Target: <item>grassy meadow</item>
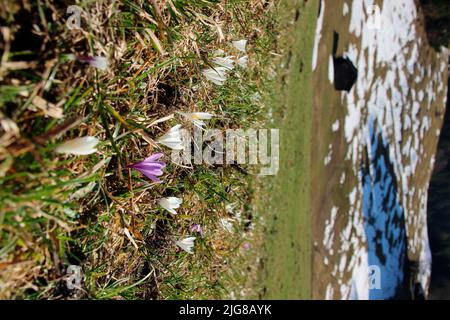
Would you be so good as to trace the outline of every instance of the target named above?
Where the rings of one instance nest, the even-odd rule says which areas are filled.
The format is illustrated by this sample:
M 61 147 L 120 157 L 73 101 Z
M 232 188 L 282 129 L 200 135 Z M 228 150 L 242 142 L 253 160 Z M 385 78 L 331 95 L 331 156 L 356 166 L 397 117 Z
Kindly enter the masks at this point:
M 311 167 L 313 91 L 312 53 L 318 8 L 318 1 L 294 1 L 285 5 L 279 15 L 284 23 L 285 32 L 280 42 L 282 57 L 277 71 L 278 77 L 272 88 L 271 103 L 273 115 L 271 125 L 276 128 L 280 128 L 280 171 L 276 176 L 264 178 L 260 186 L 263 191 L 258 193 L 257 206 L 265 219 L 265 241 L 262 271 L 259 278 L 264 286 L 261 292 L 262 297 L 268 299 L 311 299 L 312 259 L 311 211 L 310 207 L 311 191 Z
M 311 57 L 318 1 L 229 0 L 171 0 L 61 1 L 45 0 L 12 2 L 0 0 L 0 299 L 168 299 L 309 298 L 311 294 L 310 169 L 312 93 Z M 215 129 L 280 128 L 280 171 L 276 177 L 257 177 L 258 168 L 245 165 L 180 165 L 170 161 L 171 149 L 159 141 L 177 125 L 192 131 L 196 120 L 185 116 L 200 112 L 211 115 L 201 126 Z M 130 167 L 159 152 L 165 165 L 159 182 Z M 67 142 L 84 137 L 97 140 L 94 151 L 84 155 L 61 151 Z M 82 272 L 82 282 L 75 288 L 67 286 L 68 266 L 79 266 Z M 234 62 L 232 70 L 208 77 L 204 71 L 217 66 L 216 57 L 223 58 L 222 63 Z M 160 200 L 173 197 L 182 201 L 175 213 L 162 207 Z M 79 28 L 70 28 L 68 24 L 74 11 L 66 11 L 74 3 L 80 10 Z M 181 244 L 193 237 L 194 241 L 188 249 Z M 235 44 L 246 40 L 246 48 Z

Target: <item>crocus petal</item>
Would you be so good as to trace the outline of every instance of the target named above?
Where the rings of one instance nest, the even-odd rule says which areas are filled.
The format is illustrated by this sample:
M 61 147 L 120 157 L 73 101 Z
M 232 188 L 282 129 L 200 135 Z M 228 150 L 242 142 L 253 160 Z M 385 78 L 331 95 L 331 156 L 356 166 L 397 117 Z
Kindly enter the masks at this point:
M 178 246 L 183 250 L 190 254 L 194 253 L 192 251 L 192 250 L 194 246 L 194 242 L 196 238 L 197 237 L 190 237 L 183 239 L 176 242 L 177 247 Z
M 138 169 L 140 172 L 147 176 L 161 176 L 163 174 L 162 170 L 158 169 Z
M 177 215 L 177 212 L 174 210 L 179 208 L 182 202 L 182 199 L 175 197 L 170 197 L 166 198 L 162 198 L 158 200 L 158 204 L 163 208 L 169 212 L 175 215 Z
M 181 134 L 180 129 L 181 129 L 181 125 L 177 125 L 173 127 L 168 132 L 157 140 L 157 142 L 166 146 L 174 150 L 181 150 L 184 148 Z
M 67 141 L 61 144 L 56 148 L 56 152 L 65 154 L 80 155 L 88 155 L 97 152 L 96 145 L 100 142 L 96 137 L 86 136 L 87 137 L 82 137 Z
M 215 67 L 217 68 L 212 69 L 214 68 L 206 69 L 202 70 L 202 74 L 210 81 L 218 85 L 223 85 L 227 78 L 226 75 L 226 71 L 227 73 L 228 69 L 223 67 Z
M 161 183 L 162 181 L 155 176 L 150 174 L 148 174 L 142 173 L 145 175 L 154 182 L 157 183 Z
M 227 72 L 229 71 L 227 68 L 218 66 L 220 67 L 205 69 L 202 72 L 206 75 L 210 77 L 219 78 L 224 78 L 226 79 Z
M 162 157 L 163 155 L 163 153 L 158 153 L 154 154 L 144 160 L 143 162 L 155 161 Z
M 66 60 L 76 60 L 82 62 L 87 63 L 91 66 L 103 71 L 105 71 L 108 67 L 108 60 L 106 57 L 98 56 L 93 57 L 85 56 L 70 54 L 66 54 L 65 56 Z
M 164 145 L 171 149 L 176 150 L 181 150 L 183 149 L 183 145 L 178 140 L 174 140 L 162 139 L 158 141 L 159 143 Z
M 166 166 L 165 163 L 160 162 L 148 163 L 144 162 L 140 162 L 140 163 L 132 165 L 130 167 L 137 170 L 160 170 L 164 168 Z
M 224 50 L 220 49 L 218 49 L 212 54 L 215 56 L 221 56 L 225 54 Z
M 106 57 L 102 57 L 98 56 L 99 57 L 94 57 L 89 60 L 89 64 L 94 67 L 98 69 L 103 71 L 107 70 L 108 66 L 108 61 Z
M 200 120 L 194 120 L 192 121 L 194 125 L 200 128 L 202 128 L 206 125 L 204 121 Z
M 236 63 L 241 67 L 245 69 L 247 68 L 248 62 L 248 56 L 244 56 L 240 58 L 239 58 Z
M 153 181 L 158 183 L 162 181 L 156 177 L 161 175 L 163 174 L 162 169 L 165 168 L 166 164 L 165 162 L 157 161 L 152 161 L 155 159 L 159 159 L 162 155 L 162 153 L 158 153 L 153 155 L 152 155 L 143 161 L 134 164 L 128 165 L 128 169 L 129 168 L 136 170 L 140 172 Z
M 224 82 L 226 79 L 226 77 L 224 73 L 219 72 L 214 69 L 206 69 L 202 71 L 203 75 L 207 78 L 207 80 L 213 81 L 214 80 Z
M 210 79 L 210 81 L 217 85 L 222 86 L 224 84 L 225 80 L 222 80 Z
M 171 197 L 167 198 L 170 204 L 178 207 L 182 202 L 182 199 L 180 198 L 174 197 Z
M 243 39 L 243 40 L 236 41 L 232 41 L 234 42 L 232 43 L 235 48 L 240 51 L 245 53 L 246 51 L 247 40 Z
M 195 112 L 191 113 L 177 112 L 180 114 L 185 118 L 190 121 L 196 126 L 198 127 L 202 127 L 206 125 L 205 124 L 202 120 L 203 119 L 208 120 L 212 118 L 213 116 L 212 114 L 204 112 Z
M 191 227 L 191 231 L 194 232 L 196 232 L 200 234 L 202 238 L 204 237 L 204 233 L 202 228 L 201 225 L 197 224 L 195 224 Z
M 215 57 L 212 61 L 216 64 L 221 67 L 223 67 L 229 70 L 232 70 L 234 67 L 234 61 L 232 56 L 228 56 L 226 57 Z
M 212 114 L 203 112 L 195 112 L 191 114 L 194 119 L 201 119 L 208 120 L 212 118 L 213 116 Z

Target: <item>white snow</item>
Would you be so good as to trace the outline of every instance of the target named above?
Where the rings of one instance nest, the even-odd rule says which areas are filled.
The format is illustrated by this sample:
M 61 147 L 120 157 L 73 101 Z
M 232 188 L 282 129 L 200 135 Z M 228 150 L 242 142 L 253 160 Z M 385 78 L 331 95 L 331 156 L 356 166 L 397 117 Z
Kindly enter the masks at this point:
M 317 66 L 318 52 L 320 43 L 323 24 L 324 19 L 325 5 L 325 1 L 321 0 L 321 10 L 317 22 L 315 36 L 314 46 L 313 51 L 312 65 L 312 69 L 314 72 Z
M 349 7 L 347 3 L 345 2 L 343 6 L 343 16 L 347 16 L 349 12 Z
M 332 132 L 337 132 L 339 129 L 340 125 L 339 120 L 336 120 L 332 125 Z
M 384 1 L 380 9 L 382 29 L 375 29 L 368 26 L 367 7 L 374 5 L 374 0 L 356 0 L 351 2 L 351 8 L 344 2 L 343 16 L 350 14 L 349 31 L 356 37 L 348 46 L 344 54 L 358 67 L 358 79 L 353 89 L 348 93 L 342 93 L 341 98 L 346 106 L 346 114 L 342 126 L 337 119 L 331 130 L 336 133 L 342 127 L 347 145 L 345 160 L 353 164 L 353 176 L 358 178 L 358 183 L 349 194 L 349 204 L 348 221 L 341 233 L 334 235 L 334 226 L 333 209 L 324 231 L 323 246 L 330 251 L 333 241 L 339 241 L 340 247 L 335 254 L 338 258 L 332 272 L 337 282 L 328 285 L 325 298 L 362 299 L 369 299 L 367 240 L 362 210 L 362 185 L 360 169 L 363 155 L 371 139 L 369 127 L 372 124 L 378 128 L 383 141 L 387 142 L 388 155 L 398 184 L 397 199 L 404 211 L 405 224 L 417 226 L 418 231 L 408 236 L 408 247 L 411 251 L 420 253 L 420 266 L 419 279 L 424 288 L 428 288 L 431 261 L 426 224 L 426 208 L 427 188 L 414 189 L 411 182 L 424 156 L 423 140 L 428 132 L 433 126 L 433 118 L 424 115 L 430 108 L 436 98 L 436 91 L 443 92 L 445 88 L 442 74 L 447 66 L 445 52 L 438 56 L 440 73 L 423 63 L 420 57 L 420 46 L 422 42 L 416 30 L 417 11 L 414 0 Z M 322 9 L 318 18 L 313 55 L 313 70 L 316 70 L 326 3 L 322 0 Z M 328 71 L 328 79 L 332 84 L 332 58 L 329 56 Z M 417 197 L 421 204 L 420 214 L 414 211 L 414 204 Z M 329 152 L 324 161 L 326 166 L 331 160 L 333 147 L 329 147 Z M 341 186 L 346 180 L 346 173 L 342 172 L 340 179 Z M 351 182 L 353 177 L 347 171 L 347 180 Z M 343 277 L 350 272 L 351 276 Z
M 330 83 L 333 84 L 334 82 L 334 67 L 333 56 L 331 55 L 329 56 L 328 69 L 328 78 Z

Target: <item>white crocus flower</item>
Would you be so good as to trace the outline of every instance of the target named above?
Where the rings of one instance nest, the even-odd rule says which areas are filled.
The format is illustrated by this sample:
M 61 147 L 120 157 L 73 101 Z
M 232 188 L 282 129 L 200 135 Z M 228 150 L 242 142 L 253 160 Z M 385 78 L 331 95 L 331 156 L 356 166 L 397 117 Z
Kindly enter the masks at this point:
M 166 146 L 174 150 L 182 150 L 183 148 L 182 135 L 180 129 L 181 129 L 181 125 L 177 125 L 173 127 L 168 132 L 157 140 L 157 142 Z
M 108 66 L 108 61 L 106 57 L 102 57 L 98 56 L 92 58 L 87 61 L 91 66 L 103 71 L 107 70 Z
M 239 58 L 236 62 L 239 66 L 245 69 L 247 68 L 248 62 L 248 56 L 244 56 L 240 58 Z
M 56 147 L 56 152 L 65 154 L 80 155 L 88 155 L 97 152 L 96 147 L 100 140 L 95 137 L 86 136 L 64 142 Z
M 217 85 L 223 85 L 227 78 L 227 73 L 228 69 L 224 67 L 217 67 L 215 68 L 211 68 L 202 70 L 202 74 L 210 81 Z
M 182 200 L 182 199 L 175 197 L 168 197 L 166 198 L 162 198 L 158 200 L 158 204 L 163 208 L 169 212 L 174 215 L 177 215 L 177 213 L 174 209 L 178 209 L 183 201 Z
M 232 56 L 228 56 L 226 57 L 214 57 L 212 61 L 217 65 L 221 67 L 223 67 L 229 70 L 233 70 L 234 66 L 234 61 Z
M 197 237 L 189 237 L 178 241 L 176 241 L 176 245 L 180 247 L 183 250 L 190 254 L 193 254 L 192 250 L 194 246 L 194 242 L 196 238 Z
M 244 53 L 246 53 L 246 50 L 247 40 L 243 39 L 245 40 L 233 41 L 232 43 L 235 48 L 240 51 Z
M 230 233 L 234 232 L 233 231 L 233 224 L 232 224 L 230 219 L 222 218 L 221 218 L 219 222 L 223 229 Z
M 203 112 L 195 112 L 191 113 L 177 112 L 188 120 L 192 122 L 195 126 L 202 128 L 204 125 L 205 127 L 205 122 L 202 120 L 210 120 L 213 116 L 212 114 Z

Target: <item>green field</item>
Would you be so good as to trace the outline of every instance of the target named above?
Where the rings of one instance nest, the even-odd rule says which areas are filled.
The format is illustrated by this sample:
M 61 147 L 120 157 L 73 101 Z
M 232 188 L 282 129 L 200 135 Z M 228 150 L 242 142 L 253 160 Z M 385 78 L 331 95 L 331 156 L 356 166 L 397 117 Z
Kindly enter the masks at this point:
M 273 128 L 280 128 L 280 169 L 278 175 L 264 180 L 266 190 L 260 198 L 259 209 L 266 218 L 265 255 L 263 262 L 262 282 L 264 286 L 262 297 L 268 299 L 307 299 L 311 297 L 311 241 L 310 188 L 311 180 L 310 171 L 311 161 L 310 161 L 313 95 L 311 63 L 318 5 L 318 1 L 310 1 L 305 4 L 301 1 L 285 3 L 283 15 L 290 26 L 284 31 L 281 44 L 283 53 L 273 94 Z

